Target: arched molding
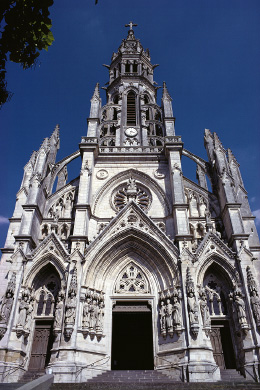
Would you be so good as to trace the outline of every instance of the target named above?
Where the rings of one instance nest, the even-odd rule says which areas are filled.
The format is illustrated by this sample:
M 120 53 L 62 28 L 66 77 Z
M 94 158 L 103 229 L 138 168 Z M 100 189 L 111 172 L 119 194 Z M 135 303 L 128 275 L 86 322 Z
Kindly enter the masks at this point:
M 129 92 L 133 92 L 136 96 L 136 98 L 139 94 L 139 90 L 138 88 L 131 85 L 127 87 L 126 87 L 123 92 L 124 95 L 127 96 Z
M 177 283 L 178 277 L 177 260 L 177 256 L 165 248 L 166 247 L 154 238 L 136 229 L 131 228 L 108 237 L 106 241 L 103 240 L 99 245 L 94 246 L 86 256 L 86 266 L 84 270 L 84 279 L 86 285 L 90 285 L 98 290 L 105 290 L 106 280 L 110 280 L 110 284 L 114 285 L 114 282 L 117 278 L 118 274 L 130 261 L 135 262 L 137 266 L 141 268 L 149 280 L 152 279 L 154 285 L 158 291 L 162 290 L 171 286 L 174 279 Z
M 65 272 L 66 270 L 64 262 L 52 253 L 47 253 L 35 261 L 35 262 L 30 269 L 25 275 L 23 284 L 30 287 L 31 286 L 34 279 L 44 267 L 50 264 L 54 267 L 62 281 L 64 278 Z
M 93 197 L 94 200 L 93 205 L 93 215 L 95 215 L 97 208 L 99 202 L 102 198 L 108 191 L 113 189 L 120 184 L 125 180 L 127 180 L 131 177 L 152 190 L 158 197 L 160 201 L 164 208 L 165 216 L 168 216 L 171 212 L 171 205 L 169 200 L 166 196 L 163 190 L 151 177 L 144 173 L 134 169 L 130 169 L 119 173 L 109 179 Z
M 230 259 L 227 259 L 219 254 L 217 255 L 212 253 L 209 257 L 204 260 L 200 267 L 198 271 L 197 278 L 197 285 L 202 286 L 205 275 L 208 269 L 213 265 L 215 265 L 217 269 L 219 274 L 221 274 L 224 279 L 230 287 L 231 288 L 233 287 L 234 283 L 238 283 L 239 285 L 239 277 L 237 271 L 234 266 L 230 263 Z

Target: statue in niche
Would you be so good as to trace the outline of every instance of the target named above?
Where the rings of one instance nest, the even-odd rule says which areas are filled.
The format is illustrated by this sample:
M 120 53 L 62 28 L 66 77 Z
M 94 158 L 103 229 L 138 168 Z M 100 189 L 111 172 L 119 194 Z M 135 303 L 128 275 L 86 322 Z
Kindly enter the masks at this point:
M 26 311 L 26 317 L 24 327 L 24 331 L 25 335 L 29 335 L 31 328 L 32 330 L 33 313 L 34 308 L 33 303 L 34 302 L 30 301 Z
M 188 300 L 187 298 L 188 306 L 189 315 L 190 323 L 191 325 L 196 324 L 198 324 L 198 306 L 196 300 L 195 295 L 193 291 L 190 291 L 188 294 Z
M 61 329 L 62 325 L 63 314 L 64 306 L 64 294 L 61 292 L 59 292 L 57 299 L 56 307 L 55 312 L 54 325 L 54 329 Z
M 61 197 L 56 205 L 55 216 L 56 214 L 57 218 L 61 218 L 62 217 L 63 209 L 64 207 L 62 198 Z
M 11 292 L 7 290 L 5 295 L 3 299 L 0 314 L 0 324 L 5 323 L 3 324 L 7 324 L 10 316 L 13 303 L 13 296 Z
M 246 269 L 247 273 L 247 279 L 248 287 L 250 295 L 250 301 L 255 320 L 257 328 L 258 327 L 260 327 L 260 299 L 258 293 L 258 287 L 253 274 L 249 265 Z
M 160 321 L 161 333 L 165 338 L 166 334 L 166 308 L 164 302 L 165 301 L 161 301 L 161 306 L 159 311 Z
M 100 335 L 102 335 L 103 331 L 103 323 L 104 311 L 103 309 L 104 305 L 102 301 L 101 301 L 97 310 L 97 316 L 96 329 L 96 333 Z
M 170 299 L 167 299 L 166 310 L 166 325 L 168 333 L 172 336 L 171 337 L 173 336 L 173 316 L 172 318 L 173 310 L 173 306 L 170 301 Z
M 22 299 L 19 305 L 19 313 L 17 322 L 16 331 L 18 338 L 23 332 L 25 336 L 28 336 L 32 327 L 33 314 L 34 308 L 34 298 L 27 289 L 22 294 Z
M 65 213 L 67 217 L 70 217 L 71 212 L 73 204 L 73 194 L 70 192 L 71 193 L 67 194 L 65 202 Z
M 76 295 L 74 290 L 72 290 L 69 292 L 69 296 L 66 304 L 65 319 L 65 324 L 68 325 L 74 325 L 75 321 L 76 309 Z
M 7 287 L 6 292 L 2 300 L 1 308 L 0 309 L 0 338 L 2 338 L 6 331 L 7 327 L 7 326 L 11 312 L 14 298 L 15 287 L 16 283 L 16 274 L 14 271 L 11 278 L 8 283 Z
M 252 306 L 252 310 L 255 318 L 256 324 L 259 328 L 260 326 L 260 299 L 256 290 L 253 290 L 251 293 L 250 301 Z
M 89 330 L 90 324 L 90 311 L 91 303 L 90 305 L 91 299 L 87 297 L 83 307 L 83 314 L 82 327 L 87 331 Z
M 173 323 L 174 327 L 179 328 L 181 328 L 182 324 L 182 311 L 180 302 L 178 300 L 177 296 L 174 296 L 173 299 Z
M 238 316 L 238 320 L 241 325 L 247 324 L 246 315 L 245 303 L 243 299 L 240 295 L 236 294 L 235 297 L 235 301 L 234 301 Z
M 23 297 L 19 305 L 19 314 L 17 323 L 17 327 L 21 327 L 23 328 L 26 322 L 27 310 L 29 310 L 29 296 L 26 291 L 23 295 Z
M 90 333 L 95 334 L 96 328 L 97 317 L 97 313 L 98 309 L 97 302 L 96 300 L 93 300 L 93 302 L 91 306 L 90 307 L 90 320 L 89 325 Z
M 211 324 L 210 314 L 207 302 L 207 297 L 204 289 L 203 288 L 200 294 L 200 307 L 202 319 L 203 324 L 204 328 L 210 328 Z

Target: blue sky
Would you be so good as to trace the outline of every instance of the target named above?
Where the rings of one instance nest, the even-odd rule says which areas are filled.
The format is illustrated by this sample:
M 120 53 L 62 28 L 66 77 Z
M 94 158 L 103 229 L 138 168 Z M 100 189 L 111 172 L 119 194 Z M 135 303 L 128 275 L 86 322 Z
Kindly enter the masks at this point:
M 239 162 L 252 209 L 257 217 L 258 229 L 260 225 L 260 192 L 259 157 L 260 135 L 259 129 L 260 117 L 260 4 L 259 0 L 130 0 L 100 0 L 96 6 L 93 0 L 54 0 L 54 5 L 50 8 L 55 41 L 49 51 L 41 53 L 39 63 L 35 69 L 24 71 L 16 64 L 8 63 L 7 70 L 8 89 L 14 93 L 11 101 L 4 106 L 0 112 L 2 135 L 0 160 L 1 166 L 0 219 L 0 246 L 3 246 L 8 226 L 8 218 L 12 216 L 15 203 L 15 196 L 19 188 L 23 174 L 23 168 L 33 151 L 38 149 L 43 139 L 50 135 L 58 122 L 61 128 L 61 148 L 58 154 L 58 160 L 77 150 L 81 135 L 86 135 L 90 101 L 96 82 L 103 86 L 108 80 L 108 70 L 101 64 L 109 64 L 113 53 L 128 33 L 124 25 L 132 20 L 139 25 L 135 29 L 135 36 L 140 39 L 143 46 L 150 49 L 153 64 L 161 64 L 155 71 L 155 81 L 161 86 L 164 80 L 173 99 L 173 107 L 176 120 L 176 134 L 181 135 L 186 149 L 206 159 L 206 154 L 203 144 L 203 132 L 206 127 L 217 132 L 225 148 L 230 147 Z M 184 174 L 195 180 L 195 165 L 192 170 L 188 162 L 184 161 Z M 69 169 L 69 181 L 78 175 L 80 164 L 75 162 Z M 102 89 L 102 99 L 105 103 L 105 95 Z M 159 90 L 158 97 L 159 103 L 161 95 Z

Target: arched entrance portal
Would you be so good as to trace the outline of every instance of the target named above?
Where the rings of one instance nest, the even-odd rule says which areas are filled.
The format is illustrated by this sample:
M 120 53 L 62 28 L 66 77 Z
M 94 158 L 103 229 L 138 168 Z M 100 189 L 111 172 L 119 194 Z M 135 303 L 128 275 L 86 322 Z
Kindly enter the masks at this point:
M 235 344 L 236 344 L 232 312 L 232 308 L 230 304 L 228 295 L 231 289 L 226 276 L 217 264 L 212 264 L 206 272 L 203 283 L 207 296 L 208 305 L 211 319 L 211 328 L 210 337 L 213 350 L 213 356 L 219 368 L 224 369 L 238 368 L 236 366 L 236 362 L 234 348 Z
M 35 316 L 34 314 L 35 323 L 30 359 L 28 370 L 31 371 L 42 371 L 48 364 L 50 360 L 52 346 L 54 341 L 53 330 L 54 315 L 56 298 L 60 288 L 60 278 L 55 268 L 50 264 L 48 264 L 40 270 L 40 271 L 35 277 L 32 284 L 36 302 L 35 307 Z
M 154 368 L 153 357 L 153 343 L 152 320 L 152 313 L 151 308 L 147 301 L 119 301 L 113 306 L 112 325 L 112 370 L 142 370 L 146 369 L 150 370 Z

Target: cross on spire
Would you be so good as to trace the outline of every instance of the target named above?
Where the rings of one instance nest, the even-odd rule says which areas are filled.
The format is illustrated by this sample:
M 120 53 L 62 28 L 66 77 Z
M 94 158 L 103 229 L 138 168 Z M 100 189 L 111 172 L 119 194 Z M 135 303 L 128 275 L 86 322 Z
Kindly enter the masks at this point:
M 127 23 L 125 26 L 126 27 L 130 27 L 130 31 L 132 31 L 133 30 L 133 26 L 137 26 L 137 24 L 134 24 L 131 20 L 128 25 Z

